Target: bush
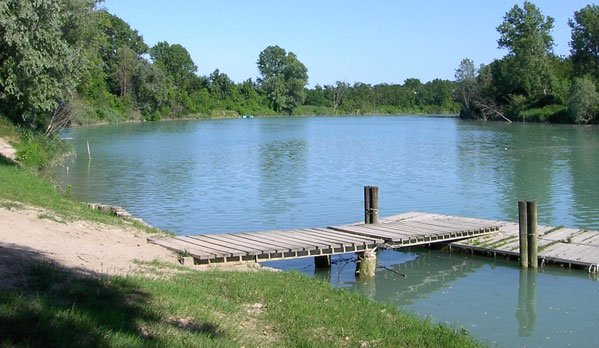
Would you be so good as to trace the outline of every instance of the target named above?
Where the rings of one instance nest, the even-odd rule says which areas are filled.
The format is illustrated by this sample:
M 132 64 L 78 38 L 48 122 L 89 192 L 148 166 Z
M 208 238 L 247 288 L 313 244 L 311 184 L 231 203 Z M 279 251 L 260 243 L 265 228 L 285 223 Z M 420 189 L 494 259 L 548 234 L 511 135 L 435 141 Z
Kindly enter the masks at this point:
M 566 106 L 560 105 L 553 105 L 547 105 L 543 107 L 539 108 L 533 108 L 520 112 L 518 116 L 519 120 L 527 122 L 551 122 L 564 123 L 569 122 L 569 118 Z
M 595 86 L 591 78 L 585 76 L 581 78 L 577 78 L 569 91 L 568 102 L 567 100 L 568 109 L 574 122 L 579 123 L 587 123 L 595 118 L 599 110 L 599 93 L 597 93 Z
M 30 142 L 32 143 L 28 143 L 22 144 L 17 147 L 17 160 L 25 165 L 29 167 L 36 168 L 42 168 L 46 166 L 48 162 L 48 156 L 47 154 L 38 143 Z

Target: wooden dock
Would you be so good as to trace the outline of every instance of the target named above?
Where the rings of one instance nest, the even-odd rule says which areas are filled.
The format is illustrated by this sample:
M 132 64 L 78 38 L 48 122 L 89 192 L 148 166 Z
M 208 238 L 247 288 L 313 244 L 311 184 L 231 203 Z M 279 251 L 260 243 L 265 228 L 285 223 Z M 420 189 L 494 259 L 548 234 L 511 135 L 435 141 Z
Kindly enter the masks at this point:
M 569 267 L 573 266 L 586 269 L 592 273 L 597 273 L 599 269 L 599 231 L 538 225 L 538 257 L 540 266 L 551 263 Z M 501 255 L 518 258 L 519 254 L 518 223 L 506 222 L 501 222 L 501 227 L 496 234 L 478 237 L 449 244 L 451 248 L 464 250 L 496 256 Z
M 450 248 L 496 256 L 519 257 L 518 223 L 502 221 L 413 212 L 409 212 L 380 219 L 376 224 L 357 223 L 339 226 L 330 226 L 326 228 L 316 228 L 183 236 L 149 239 L 149 242 L 160 245 L 184 255 L 192 256 L 195 264 L 204 264 L 225 262 L 254 261 L 258 262 L 296 258 L 326 256 L 330 255 L 361 252 L 375 248 L 398 248 L 439 243 L 448 244 Z M 599 272 L 599 231 L 538 225 L 538 257 L 540 265 L 554 263 L 562 266 L 584 268 L 593 273 Z
M 432 214 L 414 213 L 406 213 L 382 219 L 376 224 L 367 224 L 359 223 L 341 226 L 333 226 L 326 228 L 316 228 L 238 233 L 194 235 L 149 239 L 149 242 L 160 245 L 174 251 L 194 258 L 194 263 L 201 264 L 224 262 L 254 261 L 259 262 L 295 258 L 324 256 L 338 254 L 361 252 L 377 247 L 394 248 L 453 241 L 481 236 L 496 232 L 501 227 L 498 223 L 477 219 Z

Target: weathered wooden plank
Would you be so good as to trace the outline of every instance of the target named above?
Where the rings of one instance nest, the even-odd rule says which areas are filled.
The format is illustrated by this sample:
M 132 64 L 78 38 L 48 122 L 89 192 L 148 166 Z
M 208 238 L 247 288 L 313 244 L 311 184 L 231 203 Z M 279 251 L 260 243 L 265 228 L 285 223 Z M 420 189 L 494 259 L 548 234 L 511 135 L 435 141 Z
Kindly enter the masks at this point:
M 262 245 L 262 250 L 264 254 L 275 253 L 282 253 L 291 251 L 289 245 L 281 245 L 281 243 L 276 244 L 269 240 L 265 240 L 258 235 L 253 235 L 253 233 L 248 235 L 241 233 L 236 233 L 235 238 L 242 242 L 251 243 L 255 245 Z
M 402 233 L 408 235 L 422 235 L 436 233 L 441 232 L 436 230 L 425 229 L 421 227 L 416 225 L 412 225 L 408 222 L 402 222 L 398 223 L 392 223 L 384 225 L 368 226 L 368 228 L 371 228 L 392 233 Z
M 207 243 L 201 240 L 196 239 L 195 236 L 176 236 L 178 237 L 173 237 L 174 239 L 187 242 L 196 246 L 205 248 L 206 249 L 213 250 L 213 253 L 222 255 L 222 257 L 241 256 L 245 255 L 245 252 L 237 249 L 230 248 L 218 246 L 211 243 Z
M 377 231 L 382 233 L 386 233 L 397 236 L 398 235 L 402 235 L 407 237 L 411 237 L 415 235 L 420 235 L 424 234 L 424 231 L 419 231 L 408 228 L 404 230 L 399 229 L 396 225 L 389 224 L 387 225 L 382 225 L 362 225 L 354 226 L 360 228 L 369 230 L 373 232 Z
M 170 242 L 175 243 L 183 247 L 183 251 L 187 251 L 189 249 L 194 249 L 194 250 L 212 254 L 216 257 L 222 257 L 227 256 L 227 257 L 231 256 L 230 253 L 225 252 L 208 247 L 208 248 L 197 244 L 191 243 L 185 240 L 180 238 L 184 236 L 178 236 L 176 237 L 170 237 L 169 240 Z
M 192 247 L 184 248 L 181 244 L 173 242 L 170 237 L 167 239 L 151 239 L 148 241 L 154 244 L 159 245 L 173 251 L 180 253 L 186 251 L 191 255 L 200 259 L 208 259 L 217 257 L 215 254 L 206 252 Z
M 229 234 L 215 234 L 211 235 L 206 235 L 196 236 L 197 238 L 201 238 L 205 241 L 216 245 L 225 246 L 229 246 L 233 248 L 245 251 L 247 255 L 256 255 L 260 254 L 265 253 L 264 246 L 259 246 L 248 243 L 244 243 L 236 239 L 233 235 Z
M 454 226 L 450 226 L 448 225 L 442 226 L 431 223 L 427 220 L 425 221 L 419 221 L 405 222 L 400 225 L 394 225 L 395 228 L 400 228 L 404 229 L 405 228 L 412 229 L 420 231 L 423 230 L 429 234 L 438 233 L 445 233 L 449 231 L 461 230 L 461 228 Z
M 363 228 L 358 226 L 350 226 L 347 225 L 343 226 L 330 226 L 329 228 L 337 230 L 344 232 L 355 233 L 360 235 L 367 236 L 375 238 L 382 238 L 387 241 L 398 241 L 402 238 L 399 234 L 393 233 L 395 234 L 377 231 L 373 231 L 372 229 Z
M 313 238 L 322 238 L 326 240 L 338 243 L 346 247 L 350 246 L 351 247 L 361 245 L 366 245 L 367 243 L 363 241 L 357 240 L 352 240 L 345 237 L 341 235 L 326 235 L 319 231 L 307 229 L 301 231 L 308 237 Z
M 325 235 L 330 235 L 341 236 L 349 241 L 363 242 L 371 244 L 384 243 L 383 239 L 377 238 L 373 238 L 339 231 L 323 228 L 311 228 L 307 230 L 316 231 Z
M 553 241 L 566 240 L 576 232 L 579 230 L 573 229 L 561 228 L 563 229 L 555 230 L 552 232 L 547 233 L 547 232 L 539 236 L 539 239 L 551 240 Z
M 321 241 L 310 240 L 301 234 L 289 231 L 284 231 L 272 235 L 272 237 L 287 242 L 300 246 L 304 246 L 304 249 L 307 251 L 316 249 L 329 248 L 332 246 L 328 243 Z
M 403 220 L 410 220 L 420 216 L 427 215 L 429 215 L 427 213 L 415 212 L 408 212 L 400 214 L 399 214 L 382 218 L 378 221 L 381 223 Z
M 235 233 L 230 234 L 226 234 L 226 238 L 232 242 L 236 244 L 249 246 L 261 251 L 263 253 L 278 253 L 276 247 L 253 241 L 245 238 Z
M 595 245 L 599 245 L 599 232 L 595 231 L 580 231 L 583 232 L 572 237 L 572 241 L 578 243 L 590 244 Z
M 263 233 L 262 236 L 269 238 L 273 238 L 276 240 L 282 240 L 287 243 L 298 246 L 313 245 L 319 248 L 331 248 L 340 247 L 338 244 L 324 239 L 309 239 L 299 230 L 286 230 L 284 231 L 273 231 L 273 233 Z
M 293 244 L 286 242 L 274 239 L 272 235 L 265 234 L 262 232 L 249 232 L 247 233 L 242 233 L 238 235 L 251 240 L 269 245 L 276 247 L 278 253 L 285 252 L 290 252 L 296 250 L 300 250 L 303 248 L 297 244 Z
M 493 231 L 498 229 L 498 224 L 493 224 L 473 223 L 460 221 L 448 220 L 424 220 L 420 221 L 415 221 L 411 224 L 417 224 L 422 227 L 432 227 L 434 226 L 440 229 L 446 228 L 451 229 L 462 229 L 466 231 Z

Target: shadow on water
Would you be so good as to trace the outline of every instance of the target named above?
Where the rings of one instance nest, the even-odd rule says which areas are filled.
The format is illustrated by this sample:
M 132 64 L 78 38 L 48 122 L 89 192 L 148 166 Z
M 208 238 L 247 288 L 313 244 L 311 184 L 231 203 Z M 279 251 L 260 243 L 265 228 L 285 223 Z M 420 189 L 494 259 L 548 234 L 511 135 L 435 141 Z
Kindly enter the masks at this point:
M 90 347 L 118 345 L 133 346 L 164 347 L 169 341 L 155 335 L 153 331 L 157 326 L 171 327 L 175 330 L 199 332 L 210 337 L 222 335 L 221 329 L 210 323 L 181 327 L 164 319 L 158 312 L 147 305 L 151 296 L 129 279 L 118 277 L 100 277 L 80 269 L 63 267 L 53 262 L 39 251 L 18 245 L 5 244 L 0 246 L 0 346 L 55 347 Z

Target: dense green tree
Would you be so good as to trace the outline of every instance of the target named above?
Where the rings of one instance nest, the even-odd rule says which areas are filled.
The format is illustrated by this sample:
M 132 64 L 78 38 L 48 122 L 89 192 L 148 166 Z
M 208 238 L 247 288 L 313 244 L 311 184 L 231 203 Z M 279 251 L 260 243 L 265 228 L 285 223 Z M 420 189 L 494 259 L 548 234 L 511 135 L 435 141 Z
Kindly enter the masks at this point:
M 514 71 L 513 77 L 517 78 L 518 86 L 526 96 L 534 96 L 547 93 L 550 88 L 550 66 L 548 59 L 553 47 L 553 39 L 551 35 L 554 19 L 550 16 L 545 17 L 533 3 L 525 1 L 522 8 L 516 5 L 504 16 L 504 22 L 497 27 L 500 36 L 498 43 L 499 47 L 508 49 L 508 56 L 513 57 L 511 67 Z
M 595 5 L 587 5 L 586 7 L 574 13 L 574 19 L 569 19 L 569 24 L 572 29 L 571 40 L 570 44 L 571 48 L 571 58 L 577 75 L 582 76 L 588 73 L 592 74 L 596 81 L 599 81 L 599 6 Z
M 461 62 L 455 73 L 455 79 L 457 83 L 457 94 L 456 96 L 458 101 L 462 107 L 461 109 L 462 117 L 467 118 L 472 118 L 475 111 L 474 103 L 473 99 L 474 99 L 477 87 L 476 74 L 476 69 L 473 61 L 468 58 L 464 58 Z
M 102 9 L 96 12 L 98 34 L 94 38 L 93 45 L 97 46 L 97 50 L 96 54 L 100 56 L 94 61 L 100 61 L 103 70 L 106 87 L 110 92 L 116 95 L 125 95 L 127 86 L 122 84 L 128 80 L 122 78 L 129 76 L 132 69 L 140 60 L 143 54 L 148 53 L 148 47 L 137 30 L 132 29 L 128 24 L 120 18 Z M 90 79 L 96 79 L 99 72 L 94 71 Z M 123 70 L 120 66 L 123 62 L 127 67 Z
M 567 103 L 568 109 L 576 123 L 587 123 L 592 120 L 596 116 L 599 109 L 599 95 L 592 80 L 586 76 L 581 78 L 576 78 L 573 85 L 570 89 Z
M 260 53 L 257 63 L 261 76 L 259 82 L 265 91 L 270 102 L 274 110 L 278 112 L 285 111 L 291 114 L 294 108 L 302 104 L 305 98 L 304 86 L 305 88 L 308 78 L 307 69 L 297 58 L 295 54 L 291 52 L 287 53 L 285 50 L 278 46 L 269 46 Z
M 158 111 L 164 104 L 167 100 L 170 87 L 170 82 L 161 69 L 143 59 L 136 67 L 132 80 L 134 98 L 137 107 L 143 114 L 148 115 Z
M 305 104 L 315 106 L 329 106 L 329 103 L 332 97 L 328 98 L 329 93 L 327 92 L 327 88 L 332 87 L 332 86 L 325 85 L 324 88 L 318 84 L 311 89 L 306 88 L 305 91 L 306 95 Z
M 235 92 L 236 86 L 234 82 L 225 74 L 220 72 L 218 68 L 209 76 L 209 86 L 208 88 L 211 94 L 217 99 L 224 100 L 232 96 Z
M 162 69 L 172 80 L 177 87 L 181 89 L 185 89 L 189 87 L 197 70 L 197 67 L 186 49 L 179 44 L 170 45 L 167 41 L 158 42 L 158 43 L 150 49 L 150 55 L 155 65 Z
M 136 66 L 138 63 L 135 52 L 127 46 L 123 46 L 117 50 L 117 59 L 113 68 L 113 73 L 115 77 L 119 84 L 120 96 L 124 96 L 128 94 L 128 88 Z
M 32 126 L 46 123 L 45 117 L 67 99 L 75 89 L 81 73 L 87 66 L 88 24 L 91 20 L 94 2 L 89 0 L 55 0 L 37 1 L 3 0 L 0 3 L 0 112 L 20 123 L 27 123 Z

